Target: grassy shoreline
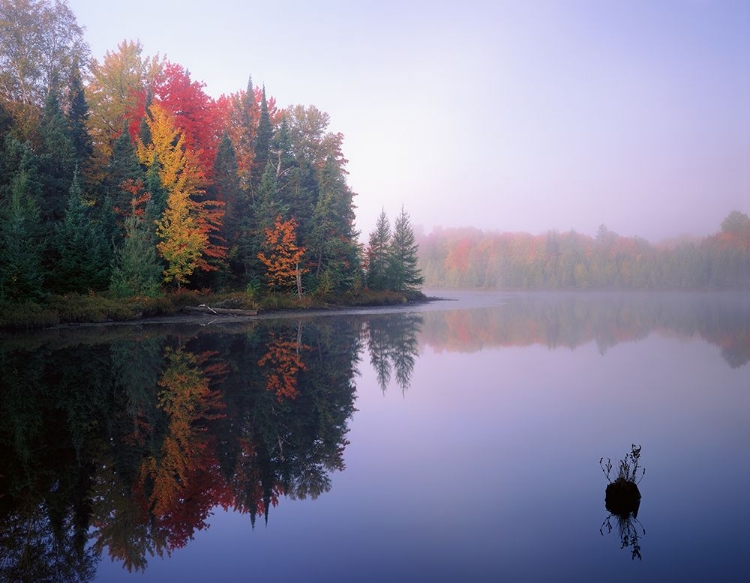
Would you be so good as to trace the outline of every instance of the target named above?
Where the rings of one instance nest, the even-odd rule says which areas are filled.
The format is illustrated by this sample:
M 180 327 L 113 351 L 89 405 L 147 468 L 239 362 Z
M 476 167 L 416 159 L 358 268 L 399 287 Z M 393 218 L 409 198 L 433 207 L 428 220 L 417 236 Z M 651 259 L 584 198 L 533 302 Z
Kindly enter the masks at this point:
M 189 290 L 182 291 L 155 297 L 116 298 L 105 294 L 71 294 L 63 296 L 51 296 L 44 301 L 33 301 L 0 303 L 0 330 L 5 331 L 42 329 L 74 324 L 96 324 L 120 322 L 134 322 L 155 318 L 165 318 L 181 316 L 186 307 L 195 307 L 203 304 L 216 308 L 255 310 L 262 314 L 292 310 L 296 311 L 329 310 L 363 307 L 391 306 L 424 301 L 428 299 L 422 292 L 362 291 L 338 296 L 318 297 L 306 296 L 301 299 L 287 294 L 254 294 L 238 292 L 216 294 Z

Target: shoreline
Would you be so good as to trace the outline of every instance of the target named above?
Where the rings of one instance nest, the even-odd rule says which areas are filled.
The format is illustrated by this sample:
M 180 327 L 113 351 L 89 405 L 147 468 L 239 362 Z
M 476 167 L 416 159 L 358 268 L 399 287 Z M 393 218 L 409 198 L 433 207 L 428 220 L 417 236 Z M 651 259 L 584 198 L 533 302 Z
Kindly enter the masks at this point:
M 4 330 L 0 332 L 20 333 L 30 333 L 54 330 L 111 327 L 130 327 L 168 325 L 192 325 L 207 326 L 213 324 L 232 324 L 264 320 L 323 317 L 328 316 L 349 316 L 385 313 L 397 313 L 417 306 L 439 301 L 454 301 L 450 299 L 433 296 L 426 297 L 401 303 L 347 306 L 343 305 L 333 305 L 322 307 L 258 310 L 256 314 L 216 314 L 192 312 L 181 310 L 169 315 L 148 316 L 130 320 L 109 320 L 101 322 L 76 322 L 62 323 L 40 329 L 30 330 Z

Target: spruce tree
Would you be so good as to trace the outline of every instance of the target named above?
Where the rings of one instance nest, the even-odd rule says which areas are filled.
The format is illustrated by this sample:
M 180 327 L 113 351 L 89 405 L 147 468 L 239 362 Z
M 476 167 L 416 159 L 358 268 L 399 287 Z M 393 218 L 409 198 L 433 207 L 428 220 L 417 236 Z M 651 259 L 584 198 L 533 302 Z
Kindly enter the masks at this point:
M 268 164 L 273 131 L 266 99 L 265 87 L 263 87 L 261 96 L 260 113 L 257 132 L 255 137 L 252 182 L 253 192 L 257 192 Z
M 70 135 L 75 157 L 75 161 L 79 168 L 88 170 L 93 152 L 93 142 L 87 128 L 87 122 L 89 115 L 89 108 L 85 96 L 79 68 L 75 68 L 71 76 L 69 95 L 69 106 L 67 117 Z
M 234 148 L 227 132 L 224 133 L 219 145 L 214 165 L 213 181 L 209 194 L 212 199 L 224 202 L 224 209 L 225 213 L 222 227 L 219 233 L 228 246 L 228 260 L 230 273 L 233 279 L 241 279 L 245 273 L 246 258 L 241 252 L 246 251 L 246 246 L 240 246 L 241 240 L 248 235 L 243 228 L 243 222 L 250 212 L 249 198 L 246 192 L 241 188 L 235 152 Z
M 410 222 L 409 216 L 403 207 L 395 222 L 392 236 L 389 247 L 389 253 L 388 284 L 390 289 L 402 292 L 408 292 L 417 291 L 425 281 L 418 267 L 418 248 Z
M 359 255 L 360 251 L 356 239 L 358 234 L 354 230 L 354 217 L 352 205 L 352 193 L 346 183 L 345 177 L 339 163 L 332 157 L 328 157 L 321 173 L 319 194 L 313 217 L 310 244 L 313 248 L 311 260 L 315 266 L 315 274 L 318 278 L 317 285 L 319 291 L 326 293 L 350 290 L 355 284 L 360 268 Z
M 125 230 L 126 234 L 123 246 L 116 251 L 110 284 L 110 288 L 114 294 L 120 297 L 141 296 L 152 297 L 158 295 L 162 272 L 162 267 L 156 252 L 156 240 L 143 215 L 139 215 L 134 211 L 125 221 Z
M 125 230 L 123 217 L 131 205 L 132 193 L 132 187 L 145 179 L 145 174 L 136 157 L 135 150 L 127 130 L 127 124 L 123 124 L 123 130 L 120 136 L 114 141 L 112 155 L 109 160 L 106 169 L 106 177 L 103 183 L 104 200 L 99 213 L 103 234 L 106 241 L 115 248 L 122 246 Z
M 367 286 L 373 290 L 384 290 L 389 288 L 389 276 L 391 233 L 390 224 L 387 216 L 384 210 L 382 210 L 377 220 L 375 230 L 370 234 L 368 247 L 366 256 L 367 268 Z
M 76 171 L 71 185 L 64 219 L 56 229 L 55 246 L 58 258 L 55 268 L 53 283 L 54 291 L 61 293 L 70 292 L 82 293 L 91 290 L 99 290 L 106 289 L 109 282 L 110 260 L 108 250 L 98 226 L 90 217 L 90 209 L 84 200 Z
M 50 90 L 47 95 L 43 112 L 38 131 L 39 141 L 40 179 L 42 183 L 43 203 L 40 207 L 43 222 L 50 231 L 54 229 L 54 224 L 62 220 L 65 213 L 67 194 L 70 188 L 76 164 L 76 152 L 71 136 L 67 119 L 63 115 L 56 91 Z
M 39 211 L 34 199 L 32 173 L 28 165 L 24 164 L 14 175 L 9 186 L 9 195 L 0 213 L 0 248 L 3 254 L 0 264 L 0 300 L 31 300 L 39 298 L 42 292 L 43 274 L 40 257 L 42 248 L 39 242 Z

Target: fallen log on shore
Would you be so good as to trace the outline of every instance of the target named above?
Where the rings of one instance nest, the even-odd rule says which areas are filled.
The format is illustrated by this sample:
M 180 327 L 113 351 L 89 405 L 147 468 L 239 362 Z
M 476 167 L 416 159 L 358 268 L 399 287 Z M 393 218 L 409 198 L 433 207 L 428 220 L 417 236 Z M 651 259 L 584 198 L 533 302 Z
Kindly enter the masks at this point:
M 258 310 L 235 309 L 227 308 L 218 308 L 220 307 L 213 308 L 204 304 L 197 306 L 187 306 L 183 308 L 183 311 L 188 312 L 196 312 L 208 314 L 219 315 L 251 316 L 255 316 L 258 314 Z

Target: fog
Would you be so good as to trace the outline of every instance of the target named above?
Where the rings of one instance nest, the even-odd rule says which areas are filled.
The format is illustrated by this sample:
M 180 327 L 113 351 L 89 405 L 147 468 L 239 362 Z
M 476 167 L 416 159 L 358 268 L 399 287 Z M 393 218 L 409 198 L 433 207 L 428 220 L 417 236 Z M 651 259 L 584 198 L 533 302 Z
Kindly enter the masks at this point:
M 69 0 L 70 6 L 83 26 L 96 59 L 125 39 L 141 39 L 145 54 L 161 54 L 185 66 L 215 97 L 245 88 L 249 73 L 280 105 L 313 104 L 330 114 L 330 130 L 343 133 L 351 187 L 357 192 L 357 225 L 366 238 L 382 208 L 392 217 L 404 206 L 416 224 L 429 231 L 438 226 L 538 233 L 551 229 L 594 234 L 600 223 L 623 235 L 643 237 L 652 241 L 683 235 L 703 236 L 718 230 L 721 221 L 731 210 L 750 211 L 750 2 L 684 0 L 617 2 L 581 1 L 418 2 L 386 1 L 366 4 L 344 1 L 250 3 L 216 0 L 209 11 L 203 1 L 159 2 L 135 0 L 101 9 L 100 0 Z

